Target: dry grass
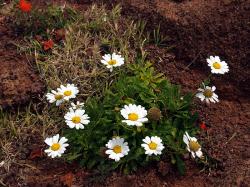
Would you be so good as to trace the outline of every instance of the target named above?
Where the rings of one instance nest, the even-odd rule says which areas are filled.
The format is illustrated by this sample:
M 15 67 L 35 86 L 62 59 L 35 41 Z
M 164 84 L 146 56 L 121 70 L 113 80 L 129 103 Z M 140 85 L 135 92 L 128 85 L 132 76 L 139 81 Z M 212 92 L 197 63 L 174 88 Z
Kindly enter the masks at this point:
M 33 55 L 35 51 L 36 63 L 41 75 L 45 80 L 49 88 L 54 88 L 60 85 L 69 82 L 77 84 L 80 88 L 81 96 L 85 98 L 94 95 L 101 88 L 103 88 L 110 74 L 104 66 L 99 63 L 104 52 L 120 52 L 125 58 L 127 63 L 132 63 L 136 56 L 138 50 L 145 54 L 142 50 L 144 44 L 146 40 L 143 33 L 145 25 L 145 23 L 134 23 L 133 21 L 125 19 L 120 16 L 120 7 L 116 7 L 111 11 L 106 10 L 105 7 L 98 7 L 94 5 L 80 16 L 79 16 L 77 21 L 70 25 L 66 29 L 66 37 L 63 46 L 58 46 L 54 48 L 51 55 L 40 54 L 41 45 L 36 41 L 32 40 L 30 46 L 22 46 L 21 49 Z

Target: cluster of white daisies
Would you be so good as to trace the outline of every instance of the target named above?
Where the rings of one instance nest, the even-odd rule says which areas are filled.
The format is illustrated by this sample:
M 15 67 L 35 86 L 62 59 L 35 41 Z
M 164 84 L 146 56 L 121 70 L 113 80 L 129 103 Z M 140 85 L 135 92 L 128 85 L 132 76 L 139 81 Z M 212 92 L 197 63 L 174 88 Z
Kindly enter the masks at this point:
M 207 59 L 208 66 L 211 68 L 211 73 L 214 74 L 224 74 L 228 72 L 229 72 L 229 68 L 226 62 L 225 61 L 221 61 L 219 57 L 218 56 L 212 57 L 214 56 L 209 56 L 211 57 Z M 205 86 L 203 83 L 203 87 L 198 89 L 199 92 L 196 95 L 196 97 L 200 98 L 201 101 L 205 101 L 204 100 L 208 103 L 212 102 L 213 103 L 219 102 L 218 96 L 215 92 L 216 88 L 215 86 L 209 87 L 211 86 Z
M 78 101 L 77 100 L 76 104 L 72 102 L 68 112 L 64 116 L 66 124 L 70 127 L 68 128 L 84 129 L 84 125 L 86 125 L 90 122 L 89 117 L 85 112 L 83 108 L 85 104 Z M 64 102 L 68 102 L 71 98 L 76 98 L 76 96 L 79 92 L 78 88 L 73 84 L 67 84 L 66 86 L 62 85 L 56 90 L 52 90 L 51 93 L 47 93 L 46 95 L 47 99 L 50 103 L 55 103 L 57 107 L 58 106 Z M 45 139 L 45 143 L 50 146 L 49 148 L 45 150 L 46 153 L 53 158 L 57 156 L 59 156 L 59 157 L 63 154 L 66 149 L 68 145 L 66 142 L 69 140 L 64 137 L 63 136 L 60 140 L 59 138 L 59 134 L 55 135 L 55 136 L 48 138 Z
M 148 122 L 147 114 L 147 110 L 140 105 L 130 104 L 124 106 L 120 111 L 121 116 L 125 119 L 121 121 L 129 126 L 133 126 L 142 127 L 143 123 Z M 83 103 L 77 102 L 77 104 L 72 103 L 68 113 L 64 117 L 68 126 L 71 128 L 82 129 L 90 122 L 87 114 L 85 114 L 85 111 L 82 107 L 85 105 Z M 117 162 L 123 157 L 128 154 L 130 150 L 127 142 L 122 138 L 117 136 L 108 141 L 106 145 L 107 150 L 105 152 L 109 157 Z M 58 134 L 50 138 L 46 138 L 45 143 L 50 147 L 44 151 L 53 158 L 57 156 L 60 157 L 64 152 L 69 144 L 65 143 L 68 141 L 64 136 L 60 140 Z M 143 140 L 141 145 L 145 150 L 145 154 L 150 155 L 161 155 L 164 148 L 161 137 L 153 136 L 151 137 L 147 136 Z M 195 155 L 201 156 L 200 146 L 195 138 L 190 138 L 188 134 L 186 133 L 183 140 L 187 144 L 187 148 L 192 154 L 195 158 Z M 65 87 L 69 89 L 65 89 L 62 93 L 62 99 L 65 92 L 70 93 L 68 92 L 74 93 L 70 90 L 78 90 L 75 86 L 71 85 Z M 54 96 L 54 102 L 58 103 L 57 102 L 57 94 L 53 90 Z M 51 101 L 51 92 L 47 96 L 48 100 Z M 75 98 L 76 94 L 75 95 L 71 98 Z
M 85 112 L 84 108 L 84 103 L 77 101 L 76 105 L 72 102 L 68 112 L 64 116 L 66 124 L 71 128 L 84 129 L 84 126 L 90 123 L 89 116 Z M 124 119 L 122 122 L 130 126 L 134 126 L 141 127 L 143 123 L 148 122 L 147 114 L 147 110 L 142 106 L 133 104 L 129 104 L 124 106 L 120 111 L 120 112 Z M 78 88 L 73 84 L 68 84 L 65 86 L 61 85 L 57 90 L 53 90 L 46 95 L 47 99 L 50 103 L 55 103 L 57 107 L 62 103 L 76 97 L 79 92 Z M 127 142 L 122 138 L 117 136 L 108 141 L 106 145 L 107 150 L 105 152 L 109 157 L 117 162 L 123 157 L 128 154 L 130 150 Z M 46 138 L 45 143 L 50 147 L 44 151 L 53 158 L 58 156 L 59 157 L 66 151 L 66 147 L 70 145 L 65 142 L 69 141 L 64 137 L 59 138 L 59 134 L 52 137 Z M 144 149 L 146 154 L 150 156 L 153 155 L 161 155 L 164 148 L 165 148 L 160 137 L 154 136 L 146 136 L 142 141 L 141 145 Z M 200 145 L 195 137 L 190 137 L 186 131 L 182 139 L 187 146 L 187 150 L 191 153 L 193 157 L 202 157 L 202 153 Z M 223 74 L 229 71 L 228 65 L 217 56 L 213 57 L 211 56 L 207 61 L 212 73 Z M 113 71 L 113 68 L 120 66 L 124 64 L 124 58 L 123 58 L 115 53 L 104 55 L 101 61 L 110 71 Z M 195 94 L 203 101 L 204 100 L 209 103 L 210 102 L 218 102 L 218 96 L 214 92 L 216 88 L 214 87 L 204 86 L 204 88 L 199 88 L 200 93 Z
M 69 108 L 69 112 L 66 113 L 64 117 L 68 126 L 71 128 L 82 129 L 84 129 L 84 125 L 86 125 L 90 122 L 87 114 L 85 114 L 85 110 L 83 109 L 84 105 L 84 103 L 80 103 L 78 100 L 77 103 L 71 103 L 71 107 Z M 65 86 L 61 85 L 59 89 L 58 87 L 57 90 L 58 91 L 52 90 L 50 94 L 49 92 L 46 96 L 48 101 L 51 103 L 55 102 L 57 107 L 58 106 L 65 101 L 69 101 L 71 98 L 75 98 L 76 96 L 79 92 L 78 88 L 73 84 L 68 84 Z

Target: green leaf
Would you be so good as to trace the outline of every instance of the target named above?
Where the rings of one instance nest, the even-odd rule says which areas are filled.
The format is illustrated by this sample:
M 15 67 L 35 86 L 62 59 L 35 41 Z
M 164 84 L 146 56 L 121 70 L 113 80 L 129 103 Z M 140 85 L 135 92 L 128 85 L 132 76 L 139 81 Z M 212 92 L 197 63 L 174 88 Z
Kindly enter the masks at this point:
M 178 170 L 180 174 L 181 175 L 185 175 L 186 170 L 184 161 L 177 155 L 176 155 L 175 159 L 176 157 L 176 162 Z

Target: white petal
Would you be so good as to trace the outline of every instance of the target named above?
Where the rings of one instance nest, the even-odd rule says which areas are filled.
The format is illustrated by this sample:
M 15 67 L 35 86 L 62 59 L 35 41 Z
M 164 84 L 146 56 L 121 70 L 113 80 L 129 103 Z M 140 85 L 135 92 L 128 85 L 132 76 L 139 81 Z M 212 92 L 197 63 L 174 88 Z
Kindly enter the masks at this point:
M 63 144 L 67 142 L 69 140 L 67 138 L 63 137 L 62 136 L 59 142 L 61 144 Z
M 50 146 L 53 144 L 52 139 L 53 138 L 46 138 L 45 141 L 46 144 Z
M 188 145 L 189 145 L 189 141 L 188 137 L 184 134 L 183 139 L 184 143 Z
M 59 139 L 59 134 L 56 134 L 56 135 L 52 137 L 52 142 L 54 143 L 58 143 Z
M 191 152 L 192 157 L 195 158 L 195 153 L 193 152 Z
M 220 60 L 219 56 L 215 56 L 214 59 L 216 62 L 220 63 L 221 60 Z
M 108 62 L 109 61 L 111 60 L 111 55 L 109 54 L 107 54 L 103 56 L 103 59 Z
M 147 122 L 148 120 L 148 118 L 142 118 L 138 119 L 138 121 L 144 123 L 142 122 Z
M 199 159 L 202 155 L 202 151 L 200 150 L 196 152 L 197 157 L 199 157 Z
M 193 137 L 190 137 L 190 140 L 193 141 L 197 142 L 197 138 Z

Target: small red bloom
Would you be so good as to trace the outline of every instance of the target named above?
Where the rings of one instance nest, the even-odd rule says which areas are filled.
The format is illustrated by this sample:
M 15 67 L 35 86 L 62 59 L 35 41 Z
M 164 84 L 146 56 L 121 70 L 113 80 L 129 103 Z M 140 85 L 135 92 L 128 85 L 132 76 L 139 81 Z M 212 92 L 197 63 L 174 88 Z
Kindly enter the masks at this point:
M 201 122 L 200 124 L 200 128 L 204 130 L 208 129 L 207 128 L 207 127 L 205 123 L 206 122 Z
M 54 44 L 53 40 L 51 39 L 47 40 L 49 41 L 44 41 L 43 44 L 43 49 L 46 51 L 53 48 Z
M 25 0 L 20 0 L 19 3 L 19 8 L 24 12 L 30 12 L 32 7 L 31 3 Z

